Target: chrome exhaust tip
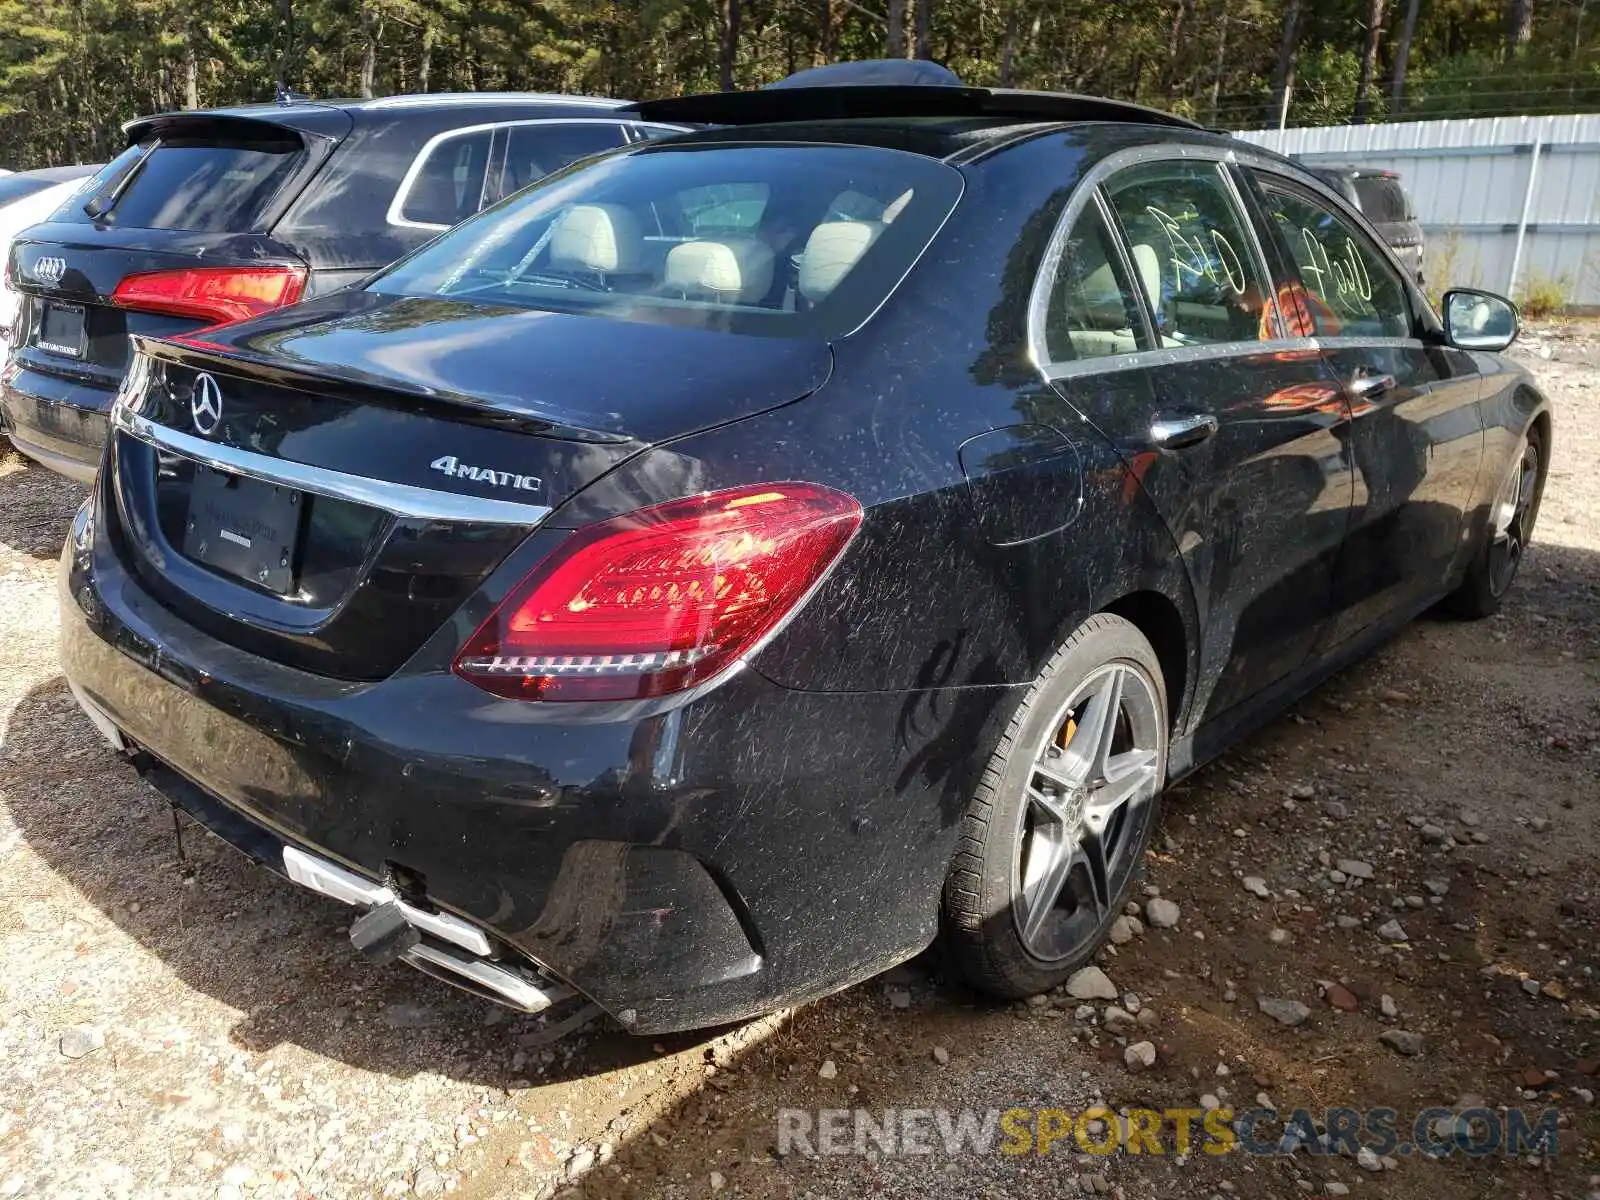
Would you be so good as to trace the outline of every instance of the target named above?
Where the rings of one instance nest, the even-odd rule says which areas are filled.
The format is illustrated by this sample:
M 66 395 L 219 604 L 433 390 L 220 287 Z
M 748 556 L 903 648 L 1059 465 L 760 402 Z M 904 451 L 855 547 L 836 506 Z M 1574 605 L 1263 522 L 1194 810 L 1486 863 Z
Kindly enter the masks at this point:
M 333 863 L 292 846 L 283 849 L 283 861 L 286 874 L 294 882 L 344 903 L 370 909 L 392 903 L 396 905 L 408 923 L 422 932 L 460 947 L 478 956 L 487 957 L 492 953 L 492 947 L 484 932 L 467 922 L 444 913 L 429 912 L 411 905 L 396 895 L 387 887 L 368 880 Z
M 420 942 L 403 953 L 400 959 L 435 978 L 528 1014 L 537 1014 L 576 994 L 575 990 L 564 985 L 537 984 L 521 974 L 493 961 L 466 957 L 449 949 Z
M 571 986 L 529 976 L 534 966 L 521 970 L 514 964 L 492 960 L 493 946 L 482 930 L 459 918 L 443 913 L 426 911 L 404 901 L 390 889 L 291 845 L 282 852 L 285 873 L 291 880 L 322 895 L 367 910 L 355 924 L 366 932 L 351 939 L 365 953 L 369 945 L 386 952 L 377 957 L 395 957 L 442 981 L 528 1014 L 535 1014 L 577 994 Z M 385 928 L 367 930 L 375 917 Z M 435 941 L 421 941 L 423 934 Z

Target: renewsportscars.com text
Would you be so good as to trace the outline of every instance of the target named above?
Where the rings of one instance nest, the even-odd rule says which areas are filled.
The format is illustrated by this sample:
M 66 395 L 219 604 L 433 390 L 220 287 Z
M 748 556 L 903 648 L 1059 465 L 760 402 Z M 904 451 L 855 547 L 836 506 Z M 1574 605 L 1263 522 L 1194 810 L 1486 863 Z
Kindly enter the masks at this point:
M 1426 1108 L 1403 1121 L 1397 1109 L 1330 1108 L 1323 1111 L 1214 1108 L 1130 1109 L 1125 1115 L 1100 1106 L 1081 1109 L 1016 1107 L 1005 1109 L 780 1109 L 777 1114 L 777 1150 L 782 1155 L 1042 1155 L 1056 1153 L 1185 1155 L 1243 1153 L 1264 1156 L 1301 1152 L 1316 1155 L 1355 1155 L 1365 1148 L 1377 1155 L 1411 1156 L 1556 1154 L 1558 1112 L 1551 1108 L 1532 1114 L 1520 1110 Z

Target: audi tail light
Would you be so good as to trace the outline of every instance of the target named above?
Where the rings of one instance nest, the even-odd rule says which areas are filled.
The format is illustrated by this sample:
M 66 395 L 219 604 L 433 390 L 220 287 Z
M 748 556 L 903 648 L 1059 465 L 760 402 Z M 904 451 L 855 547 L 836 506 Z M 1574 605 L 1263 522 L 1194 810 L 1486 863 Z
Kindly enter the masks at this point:
M 115 305 L 134 310 L 197 318 L 215 324 L 239 321 L 296 303 L 303 293 L 307 280 L 306 268 L 289 266 L 250 266 L 242 267 L 198 267 L 135 273 L 123 278 L 110 297 Z
M 861 523 L 863 510 L 855 498 L 817 484 L 785 483 L 734 488 L 650 507 L 576 531 L 518 584 L 464 645 L 453 664 L 457 674 L 482 689 L 503 697 L 549 701 L 636 699 L 670 694 L 709 680 L 758 646 L 805 598 L 835 562 Z

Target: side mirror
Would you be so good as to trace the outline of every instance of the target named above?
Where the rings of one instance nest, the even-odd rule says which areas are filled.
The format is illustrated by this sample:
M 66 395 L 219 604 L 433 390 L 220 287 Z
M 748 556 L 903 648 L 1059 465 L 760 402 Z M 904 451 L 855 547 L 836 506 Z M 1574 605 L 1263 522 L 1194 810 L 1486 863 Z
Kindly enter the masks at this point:
M 1500 351 L 1510 346 L 1519 332 L 1519 320 L 1516 307 L 1510 300 L 1492 293 L 1471 289 L 1454 289 L 1446 292 L 1443 298 L 1445 333 L 1450 345 L 1469 350 Z

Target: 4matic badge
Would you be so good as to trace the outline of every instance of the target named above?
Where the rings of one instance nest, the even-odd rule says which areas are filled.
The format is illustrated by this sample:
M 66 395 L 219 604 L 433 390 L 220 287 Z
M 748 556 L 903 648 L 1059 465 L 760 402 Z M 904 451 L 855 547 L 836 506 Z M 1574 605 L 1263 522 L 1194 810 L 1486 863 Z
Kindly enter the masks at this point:
M 470 465 L 459 461 L 454 455 L 447 455 L 436 459 L 430 464 L 430 468 L 441 472 L 450 477 L 488 483 L 499 487 L 538 492 L 543 486 L 541 477 Z

